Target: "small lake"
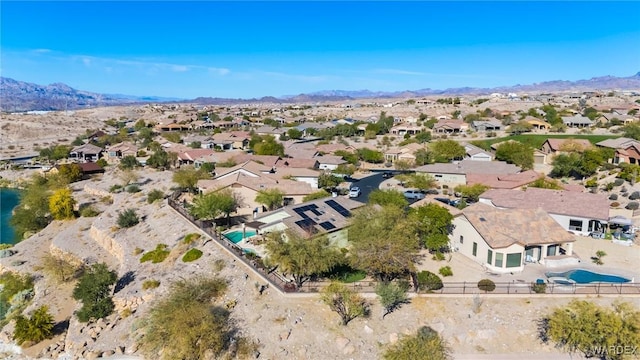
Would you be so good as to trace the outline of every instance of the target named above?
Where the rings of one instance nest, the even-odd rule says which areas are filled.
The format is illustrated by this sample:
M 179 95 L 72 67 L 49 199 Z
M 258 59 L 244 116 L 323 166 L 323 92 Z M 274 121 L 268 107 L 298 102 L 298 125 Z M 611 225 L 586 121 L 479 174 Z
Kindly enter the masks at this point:
M 15 233 L 9 222 L 12 216 L 12 209 L 19 204 L 19 190 L 0 188 L 0 244 L 5 243 L 14 243 L 15 239 Z

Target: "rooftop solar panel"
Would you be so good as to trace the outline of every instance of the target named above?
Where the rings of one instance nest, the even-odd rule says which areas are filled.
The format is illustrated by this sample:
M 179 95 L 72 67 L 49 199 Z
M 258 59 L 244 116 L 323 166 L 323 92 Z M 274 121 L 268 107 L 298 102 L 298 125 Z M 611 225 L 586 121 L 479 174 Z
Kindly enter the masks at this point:
M 329 222 L 323 222 L 319 224 L 323 229 L 328 231 L 329 230 L 337 228 L 331 223 Z
M 334 200 L 328 200 L 327 199 L 326 204 L 336 211 L 341 215 L 344 217 L 350 217 L 351 215 L 350 211 L 345 208 Z

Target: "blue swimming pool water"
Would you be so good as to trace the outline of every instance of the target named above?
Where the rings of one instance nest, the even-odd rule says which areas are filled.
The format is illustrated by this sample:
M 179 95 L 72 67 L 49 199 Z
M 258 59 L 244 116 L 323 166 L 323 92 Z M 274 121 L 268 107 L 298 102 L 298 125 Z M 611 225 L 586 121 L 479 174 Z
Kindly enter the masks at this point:
M 234 231 L 227 233 L 224 234 L 225 237 L 236 245 L 239 242 L 243 239 L 243 233 L 240 229 L 240 231 Z M 245 231 L 245 238 L 247 238 L 256 235 L 256 231 Z
M 595 282 L 612 283 L 623 283 L 630 282 L 631 280 L 620 276 L 612 275 L 602 274 L 580 269 L 576 269 L 561 273 L 547 273 L 546 276 L 549 277 L 564 277 L 568 279 L 572 280 L 579 284 L 586 284 Z

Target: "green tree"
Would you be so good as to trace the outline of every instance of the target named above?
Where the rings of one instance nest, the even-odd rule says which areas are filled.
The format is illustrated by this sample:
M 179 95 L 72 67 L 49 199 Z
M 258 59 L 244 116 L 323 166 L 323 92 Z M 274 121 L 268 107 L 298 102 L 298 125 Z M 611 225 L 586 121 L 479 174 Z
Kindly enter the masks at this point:
M 131 155 L 127 155 L 120 159 L 119 167 L 122 169 L 133 169 L 140 166 L 140 165 L 135 156 Z
M 587 150 L 582 153 L 579 160 L 577 170 L 580 175 L 585 176 L 590 176 L 596 173 L 597 170 L 605 163 L 607 159 L 603 156 L 603 152 L 598 149 L 593 149 L 591 150 Z
M 625 137 L 632 138 L 636 140 L 640 140 L 640 124 L 636 123 L 629 123 L 622 128 L 624 138 Z
M 515 141 L 508 141 L 498 146 L 495 156 L 497 160 L 505 161 L 526 170 L 532 169 L 534 164 L 533 149 L 528 145 Z
M 294 280 L 295 284 L 299 288 L 314 276 L 331 271 L 337 265 L 343 260 L 342 253 L 334 246 L 330 242 L 327 236 L 320 236 L 308 239 L 293 231 L 289 230 L 284 233 L 278 232 L 270 233 L 266 245 L 268 263 L 277 265 L 280 271 L 290 275 Z
M 360 160 L 370 163 L 383 163 L 384 161 L 384 155 L 382 152 L 375 150 L 367 148 L 361 148 L 356 151 Z
M 34 310 L 29 318 L 22 315 L 17 315 L 13 336 L 14 340 L 19 344 L 30 341 L 31 342 L 38 343 L 53 336 L 54 320 L 53 316 L 49 313 L 47 305 L 44 305 Z
M 134 129 L 135 131 L 139 131 L 143 129 L 147 126 L 144 120 L 143 119 L 139 119 L 134 125 Z
M 429 131 L 424 131 L 417 134 L 416 134 L 414 138 L 416 139 L 418 143 L 423 144 L 421 143 L 426 143 L 430 141 L 431 141 L 431 132 Z
M 83 176 L 83 172 L 81 166 L 77 164 L 63 164 L 58 167 L 58 175 L 65 179 L 66 183 L 72 183 L 81 180 Z
M 256 196 L 255 201 L 266 206 L 270 211 L 274 210 L 283 206 L 284 198 L 285 193 L 278 189 L 268 189 L 266 190 L 260 190 Z
M 401 170 L 402 171 L 407 170 L 411 168 L 413 164 L 410 161 L 406 160 L 396 160 L 393 164 L 395 169 L 397 170 Z
M 508 132 L 511 134 L 520 134 L 522 133 L 529 132 L 533 129 L 533 125 L 532 125 L 526 121 L 519 121 L 519 122 L 511 124 L 509 127 Z
M 340 156 L 346 161 L 350 164 L 354 165 L 358 163 L 359 159 L 357 154 L 348 151 L 342 150 L 338 150 L 333 153 L 337 156 Z
M 175 153 L 169 153 L 165 151 L 165 150 L 161 148 L 153 153 L 147 160 L 146 163 L 149 166 L 156 169 L 168 169 L 171 164 L 170 155 Z
M 268 135 L 265 136 L 261 137 L 261 141 L 255 144 L 252 149 L 256 155 L 276 155 L 284 158 L 284 146 L 276 141 L 275 137 Z
M 318 180 L 318 187 L 324 189 L 333 188 L 337 186 L 344 181 L 341 177 L 336 176 L 332 174 L 323 173 L 319 175 Z
M 14 210 L 13 216 L 11 217 L 10 222 L 15 231 L 20 240 L 32 232 L 36 232 L 46 227 L 50 223 L 49 212 L 49 191 L 46 185 L 46 179 L 38 176 L 31 179 L 26 186 L 20 197 L 20 203 Z
M 86 273 L 81 276 L 73 291 L 73 298 L 82 302 L 83 306 L 76 314 L 80 322 L 86 322 L 92 319 L 97 319 L 105 317 L 111 314 L 114 308 L 114 304 L 111 297 L 112 285 L 116 283 L 117 276 L 115 272 L 110 270 L 105 263 L 99 263 L 93 265 Z
M 559 154 L 555 156 L 552 162 L 553 168 L 551 172 L 550 171 L 550 176 L 555 177 L 578 176 L 576 170 L 580 161 L 580 155 L 576 153 L 572 153 L 568 154 Z
M 556 308 L 551 314 L 541 320 L 540 327 L 540 334 L 544 341 L 549 340 L 555 343 L 560 347 L 571 353 L 582 353 L 586 358 L 597 357 L 604 359 L 624 359 L 628 354 L 609 350 L 618 348 L 625 349 L 640 347 L 640 312 L 632 304 L 615 301 L 612 310 L 585 300 L 573 300 L 565 307 Z
M 231 212 L 235 212 L 238 206 L 238 202 L 232 191 L 229 189 L 222 190 L 205 194 L 201 194 L 195 197 L 192 205 L 189 210 L 192 215 L 201 220 L 216 220 L 219 216 L 224 215 L 228 218 Z
M 367 316 L 369 311 L 369 305 L 365 299 L 357 293 L 340 283 L 334 282 L 322 290 L 321 299 L 329 308 L 340 316 L 341 320 L 341 325 L 345 326 L 352 320 L 360 316 Z
M 416 158 L 415 160 L 415 164 L 416 166 L 420 166 L 432 163 L 435 161 L 433 153 L 426 149 L 418 149 L 414 154 Z
M 287 131 L 287 133 L 288 137 L 292 139 L 301 139 L 303 134 L 301 131 L 295 128 L 292 128 Z
M 64 220 L 71 219 L 75 218 L 74 207 L 76 203 L 69 188 L 63 188 L 54 192 L 54 194 L 50 197 L 49 202 L 49 210 L 52 216 L 56 220 Z
M 440 251 L 447 248 L 449 241 L 448 235 L 450 235 L 453 217 L 447 209 L 434 203 L 430 203 L 416 208 L 411 208 L 409 212 L 409 219 L 413 226 L 416 230 L 419 238 L 424 244 L 426 248 L 432 251 Z
M 436 331 L 426 326 L 422 326 L 418 331 L 416 335 L 401 338 L 397 343 L 389 346 L 383 355 L 383 360 L 401 360 L 418 359 L 441 360 L 447 360 L 452 359 L 451 351 L 446 342 Z
M 348 239 L 351 245 L 349 260 L 352 267 L 366 272 L 381 281 L 391 281 L 396 278 L 403 277 L 414 271 L 416 262 L 419 257 L 420 244 L 415 227 L 415 223 L 409 220 L 403 208 L 392 206 L 386 206 L 380 207 L 368 205 L 356 211 L 351 219 L 348 235 Z
M 193 360 L 212 358 L 243 358 L 250 354 L 241 352 L 247 349 L 250 340 L 239 336 L 229 311 L 216 303 L 222 298 L 228 286 L 225 280 L 218 278 L 196 278 L 194 279 L 182 280 L 172 284 L 169 294 L 158 300 L 151 308 L 144 322 L 144 336 L 141 340 L 141 349 L 146 358 L 166 360 L 172 359 Z M 235 352 L 232 343 L 236 343 Z
M 197 184 L 199 180 L 207 179 L 212 178 L 210 174 L 200 169 L 196 169 L 192 166 L 184 166 L 175 171 L 172 178 L 173 182 L 177 183 L 180 187 L 191 192 L 195 192 L 197 188 Z
M 325 198 L 331 196 L 326 190 L 322 189 L 318 191 L 305 196 L 303 199 L 303 202 L 306 202 L 314 200 L 319 199 Z
M 475 184 L 473 185 L 459 185 L 454 188 L 454 192 L 460 192 L 461 196 L 469 201 L 478 202 L 480 195 L 489 189 L 488 185 L 480 184 Z
M 434 188 L 438 185 L 434 178 L 427 174 L 414 173 L 412 174 L 408 174 L 404 182 L 406 186 L 418 189 L 423 191 Z
M 200 141 L 194 141 L 189 144 L 190 149 L 191 148 L 196 149 L 200 149 L 202 144 L 201 143 Z
M 375 291 L 378 296 L 383 309 L 383 313 L 382 318 L 389 314 L 398 308 L 403 304 L 408 302 L 409 300 L 407 293 L 409 286 L 408 282 L 405 281 L 401 282 L 382 282 L 377 285 Z
M 435 162 L 444 163 L 449 162 L 456 159 L 461 159 L 465 157 L 466 151 L 464 147 L 457 142 L 453 140 L 440 140 L 431 143 L 430 149 L 433 153 Z
M 375 204 L 383 206 L 387 206 L 390 205 L 401 208 L 408 206 L 408 201 L 400 191 L 394 190 L 383 190 L 377 189 L 372 191 L 369 195 L 368 202 L 370 204 Z
M 334 171 L 334 173 L 350 176 L 354 174 L 356 169 L 354 165 L 350 164 L 340 164 Z

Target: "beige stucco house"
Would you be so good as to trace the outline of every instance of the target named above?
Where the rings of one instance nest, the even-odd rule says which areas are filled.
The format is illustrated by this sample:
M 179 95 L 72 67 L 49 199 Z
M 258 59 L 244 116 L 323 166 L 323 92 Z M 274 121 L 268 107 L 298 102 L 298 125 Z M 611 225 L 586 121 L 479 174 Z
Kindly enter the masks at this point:
M 531 209 L 499 209 L 483 203 L 476 203 L 464 209 L 461 216 L 455 217 L 453 221 L 454 226 L 450 238 L 450 245 L 453 250 L 459 252 L 487 268 L 491 272 L 500 273 L 521 272 L 528 263 L 538 262 L 544 264 L 546 259 L 559 256 L 568 256 L 572 255 L 575 236 L 569 233 L 556 222 L 543 210 L 539 208 Z

